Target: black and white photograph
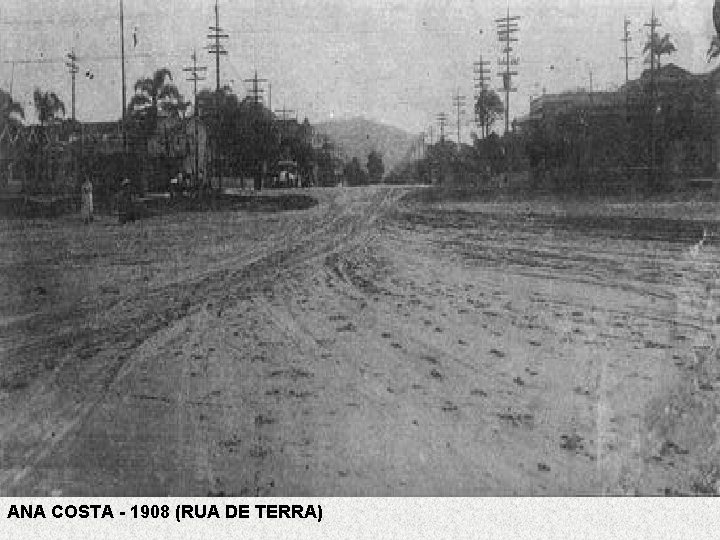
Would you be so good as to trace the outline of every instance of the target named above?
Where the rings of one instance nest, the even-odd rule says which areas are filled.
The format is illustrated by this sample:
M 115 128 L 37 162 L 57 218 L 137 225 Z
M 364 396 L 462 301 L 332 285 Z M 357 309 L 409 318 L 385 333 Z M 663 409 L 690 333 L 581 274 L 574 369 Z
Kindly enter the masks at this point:
M 720 0 L 165 0 L 1 0 L 0 5 L 0 497 L 708 497 L 720 495 Z

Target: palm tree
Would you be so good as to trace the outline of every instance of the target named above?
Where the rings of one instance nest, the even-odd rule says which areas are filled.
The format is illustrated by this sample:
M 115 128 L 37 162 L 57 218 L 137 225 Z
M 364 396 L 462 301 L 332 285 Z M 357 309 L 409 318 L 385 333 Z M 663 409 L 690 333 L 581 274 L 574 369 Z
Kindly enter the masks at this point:
M 1 89 L 0 90 L 0 132 L 7 126 L 17 127 L 21 124 L 25 117 L 23 108 L 19 103 L 15 102 L 10 94 Z
M 39 88 L 35 88 L 33 95 L 34 104 L 41 126 L 45 126 L 57 120 L 59 116 L 65 116 L 65 105 L 54 92 L 41 92 Z
M 184 100 L 178 89 L 172 82 L 172 72 L 167 68 L 162 68 L 155 71 L 152 77 L 142 78 L 135 83 L 134 89 L 135 93 L 132 97 L 128 105 L 129 116 L 138 132 L 133 139 L 141 148 L 146 148 L 147 139 L 156 131 L 159 113 L 172 114 L 180 114 L 184 112 L 188 105 Z
M 654 54 L 657 65 L 657 69 L 660 69 L 661 65 L 661 57 L 665 55 L 670 55 L 677 52 L 677 48 L 672 42 L 669 34 L 667 32 L 662 38 L 658 34 L 654 34 L 654 38 L 649 39 L 645 45 L 643 50 L 643 54 L 649 53 Z M 650 64 L 652 59 L 649 55 L 646 60 Z
M 157 118 L 158 112 L 173 113 L 182 113 L 188 105 L 175 85 L 171 83 L 172 79 L 171 71 L 167 68 L 156 70 L 152 77 L 139 79 L 134 86 L 135 94 L 131 99 L 128 108 L 131 115 Z

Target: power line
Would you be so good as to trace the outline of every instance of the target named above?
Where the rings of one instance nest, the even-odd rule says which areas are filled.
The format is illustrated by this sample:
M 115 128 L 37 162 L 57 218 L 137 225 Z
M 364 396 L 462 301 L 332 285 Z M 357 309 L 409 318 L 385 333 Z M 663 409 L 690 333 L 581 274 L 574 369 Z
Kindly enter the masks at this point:
M 50 58 L 28 59 L 21 59 L 3 60 L 2 64 L 13 64 L 17 65 L 28 64 L 59 64 L 67 62 L 67 57 L 52 57 Z M 77 56 L 76 54 L 75 60 L 79 62 L 113 61 L 122 59 L 122 55 L 118 54 L 116 55 L 108 55 L 94 56 L 90 55 Z M 138 59 L 151 58 L 157 55 L 146 53 L 139 53 L 134 55 L 126 55 L 125 59 Z

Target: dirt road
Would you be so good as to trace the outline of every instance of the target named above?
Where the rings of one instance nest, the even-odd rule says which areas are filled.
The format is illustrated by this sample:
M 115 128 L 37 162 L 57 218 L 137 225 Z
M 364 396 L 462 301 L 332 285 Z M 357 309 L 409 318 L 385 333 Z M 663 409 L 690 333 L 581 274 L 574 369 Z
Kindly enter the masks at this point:
M 319 203 L 313 209 L 278 213 L 217 212 L 172 214 L 121 227 L 105 219 L 86 229 L 74 218 L 52 221 L 5 221 L 0 232 L 3 254 L 0 396 L 0 494 L 47 495 L 537 495 L 713 493 L 720 484 L 717 450 L 716 267 L 718 251 L 714 222 L 632 220 L 622 227 L 618 217 L 531 214 L 525 206 L 496 208 L 473 204 L 424 206 L 403 201 L 404 188 L 379 188 L 314 191 Z

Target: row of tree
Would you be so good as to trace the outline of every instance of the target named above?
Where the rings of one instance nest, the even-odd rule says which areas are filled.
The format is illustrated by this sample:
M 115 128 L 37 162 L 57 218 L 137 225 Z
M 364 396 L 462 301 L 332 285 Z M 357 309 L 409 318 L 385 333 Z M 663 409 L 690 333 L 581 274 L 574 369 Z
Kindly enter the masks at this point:
M 44 92 L 37 88 L 33 92 L 33 99 L 39 123 L 43 126 L 56 121 L 65 115 L 65 105 L 54 92 Z M 9 93 L 0 88 L 0 133 L 4 130 L 6 126 L 13 127 L 18 127 L 23 124 L 25 117 L 25 112 L 21 104 L 15 101 Z
M 219 91 L 203 90 L 198 93 L 196 103 L 188 102 L 174 84 L 171 70 L 164 68 L 135 82 L 134 92 L 128 104 L 126 129 L 129 151 L 141 159 L 147 158 L 148 141 L 156 134 L 159 120 L 163 117 L 174 116 L 185 118 L 190 114 L 198 116 L 208 128 L 215 171 L 224 175 L 251 176 L 275 173 L 279 161 L 292 161 L 296 163 L 298 172 L 306 178 L 313 177 L 321 184 L 332 184 L 336 182 L 335 172 L 339 166 L 333 142 L 326 140 L 319 145 L 317 137 L 313 146 L 313 129 L 307 118 L 302 122 L 277 117 L 260 102 L 249 97 L 240 98 L 228 86 Z M 42 127 L 65 122 L 65 105 L 54 92 L 45 92 L 35 89 L 34 102 L 38 120 Z M 25 121 L 25 110 L 6 92 L 0 89 L 0 132 L 7 125 L 19 128 Z M 376 180 L 378 175 L 377 156 L 372 156 L 369 176 Z
M 383 180 L 385 169 L 381 154 L 377 150 L 373 150 L 368 154 L 366 167 L 363 168 L 359 158 L 354 157 L 345 164 L 343 175 L 345 182 L 351 186 L 359 186 L 379 183 Z

